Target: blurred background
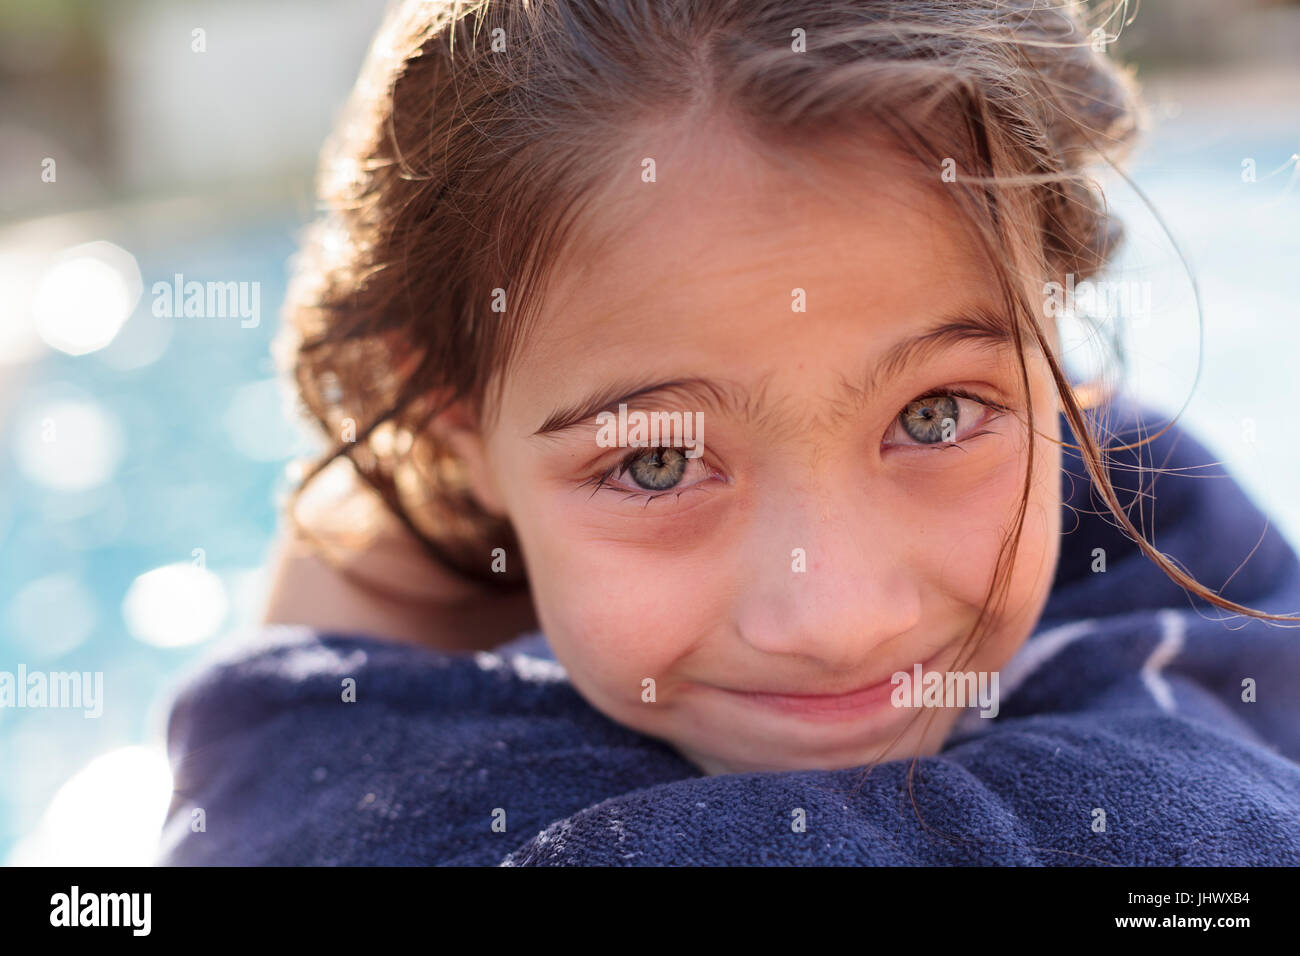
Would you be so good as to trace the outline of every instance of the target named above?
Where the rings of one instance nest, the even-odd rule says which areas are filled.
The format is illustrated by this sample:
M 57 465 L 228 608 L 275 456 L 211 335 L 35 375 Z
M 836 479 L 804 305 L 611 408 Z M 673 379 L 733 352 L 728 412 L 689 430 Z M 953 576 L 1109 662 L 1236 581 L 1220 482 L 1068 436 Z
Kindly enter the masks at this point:
M 171 789 L 162 738 L 168 693 L 212 648 L 256 623 L 266 582 L 262 568 L 277 526 L 278 502 L 294 480 L 289 460 L 310 448 L 294 427 L 293 399 L 280 388 L 269 351 L 297 232 L 312 216 L 314 162 L 384 11 L 382 0 L 0 0 L 0 670 L 102 672 L 105 705 L 97 718 L 73 708 L 0 707 L 0 859 L 10 864 L 148 864 Z M 1300 170 L 1300 3 L 1277 0 L 1145 0 L 1112 49 L 1138 69 L 1150 109 L 1150 131 L 1128 168 L 1135 185 L 1103 176 L 1131 240 L 1110 278 L 1142 291 L 1125 325 L 1129 390 L 1170 415 L 1188 403 L 1183 421 L 1221 458 L 1294 543 L 1300 541 L 1300 443 L 1292 439 L 1300 340 Z M 229 307 L 189 317 L 156 284 L 175 288 L 191 281 L 222 289 Z M 1179 244 L 1201 294 L 1205 323 L 1197 328 L 1192 280 L 1143 194 Z M 1092 353 L 1079 329 L 1070 361 L 1085 372 Z

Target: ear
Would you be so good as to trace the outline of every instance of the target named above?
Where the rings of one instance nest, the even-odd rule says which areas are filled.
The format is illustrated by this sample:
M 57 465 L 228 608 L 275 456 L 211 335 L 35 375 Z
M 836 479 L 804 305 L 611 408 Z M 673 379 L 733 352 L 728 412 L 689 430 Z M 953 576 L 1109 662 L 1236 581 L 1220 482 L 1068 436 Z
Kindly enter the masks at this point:
M 448 450 L 463 466 L 471 495 L 483 510 L 498 518 L 506 518 L 506 511 L 501 491 L 493 476 L 485 438 L 474 410 L 465 401 L 456 401 L 436 416 L 429 428 L 439 446 Z

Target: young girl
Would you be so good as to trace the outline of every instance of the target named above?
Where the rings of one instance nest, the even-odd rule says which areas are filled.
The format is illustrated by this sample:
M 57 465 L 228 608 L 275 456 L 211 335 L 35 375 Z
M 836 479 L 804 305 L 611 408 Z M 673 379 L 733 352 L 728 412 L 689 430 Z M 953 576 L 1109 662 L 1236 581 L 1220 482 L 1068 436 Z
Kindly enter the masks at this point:
M 1296 556 L 1194 441 L 1104 390 L 1078 388 L 1064 371 L 1053 287 L 1096 275 L 1118 241 L 1086 169 L 1120 154 L 1136 129 L 1131 88 L 1102 52 L 1124 9 L 1107 9 L 1086 25 L 1068 3 L 833 0 L 491 0 L 402 5 L 381 32 L 321 173 L 325 216 L 307 241 L 288 306 L 287 350 L 303 400 L 335 448 L 308 474 L 269 618 L 287 625 L 196 678 L 176 702 L 169 732 L 177 781 L 164 858 L 181 863 L 859 862 L 1300 862 L 1300 650 L 1283 628 L 1300 601 Z M 331 475 L 347 495 L 319 493 Z

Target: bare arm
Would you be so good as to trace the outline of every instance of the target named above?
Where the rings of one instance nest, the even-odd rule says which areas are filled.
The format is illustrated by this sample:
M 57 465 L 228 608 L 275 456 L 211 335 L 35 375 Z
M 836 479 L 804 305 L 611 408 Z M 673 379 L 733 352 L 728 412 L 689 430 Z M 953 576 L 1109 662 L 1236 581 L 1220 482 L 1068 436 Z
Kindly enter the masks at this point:
M 263 621 L 268 624 L 306 625 L 318 630 L 362 635 L 429 646 L 440 650 L 467 651 L 493 647 L 537 626 L 528 590 L 505 597 L 461 580 L 436 564 L 402 526 L 365 491 L 344 501 L 342 496 L 357 487 L 349 481 L 332 482 L 335 492 L 303 497 L 298 514 L 333 547 L 333 560 L 323 557 L 317 545 L 287 526 L 271 564 L 272 581 Z

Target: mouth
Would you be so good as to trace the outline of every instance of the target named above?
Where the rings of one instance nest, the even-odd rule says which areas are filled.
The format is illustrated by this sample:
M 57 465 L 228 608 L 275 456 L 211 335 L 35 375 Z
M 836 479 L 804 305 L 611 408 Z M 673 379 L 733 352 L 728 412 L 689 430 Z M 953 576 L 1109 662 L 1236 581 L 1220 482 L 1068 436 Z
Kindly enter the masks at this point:
M 817 718 L 846 719 L 863 715 L 878 708 L 888 701 L 893 686 L 888 680 L 843 694 L 818 695 L 744 692 L 732 692 L 756 705 L 793 715 Z
M 893 674 L 903 671 L 911 675 L 915 664 L 909 663 L 890 672 L 890 676 L 877 682 L 843 692 L 830 694 L 820 693 L 816 694 L 723 689 L 726 693 L 759 707 L 806 719 L 821 721 L 835 721 L 859 718 L 889 705 L 891 695 L 894 689 Z M 932 671 L 946 652 L 946 646 L 921 665 L 924 672 Z

